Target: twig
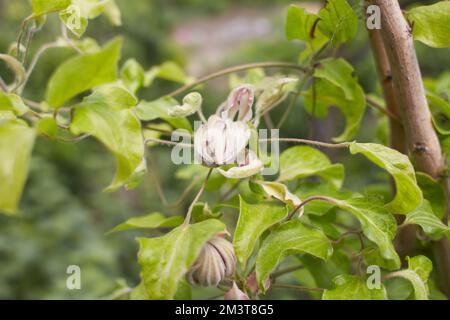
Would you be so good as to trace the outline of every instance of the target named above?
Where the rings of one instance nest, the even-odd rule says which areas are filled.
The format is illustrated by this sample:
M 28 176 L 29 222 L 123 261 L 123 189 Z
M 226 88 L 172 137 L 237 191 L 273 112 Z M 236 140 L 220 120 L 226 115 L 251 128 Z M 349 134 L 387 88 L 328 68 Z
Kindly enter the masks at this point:
M 348 148 L 351 144 L 350 142 L 336 143 L 328 143 L 312 140 L 296 138 L 269 138 L 267 139 L 261 139 L 258 141 L 263 142 L 269 142 L 273 141 L 288 142 L 300 143 L 312 145 L 329 148 Z
M 197 202 L 203 193 L 208 181 L 211 174 L 213 170 L 213 168 L 210 168 L 206 177 L 199 191 L 190 205 L 184 221 L 182 225 L 186 226 L 189 224 L 194 206 Z
M 155 185 L 156 190 L 159 197 L 164 207 L 166 207 L 168 203 L 167 199 L 164 193 L 159 180 L 158 176 L 156 172 L 156 168 L 154 164 L 154 160 L 152 156 L 150 154 L 148 161 L 150 168 L 149 172 Z
M 166 95 L 171 97 L 175 96 L 200 84 L 213 79 L 229 74 L 240 71 L 257 68 L 285 68 L 296 69 L 306 73 L 307 69 L 304 67 L 294 63 L 276 62 L 262 62 L 258 63 L 253 63 L 240 65 L 224 69 L 210 74 L 202 77 L 195 81 L 187 84 Z
M 318 200 L 323 201 L 329 202 L 334 204 L 337 202 L 333 199 L 325 196 L 312 196 L 304 200 L 297 206 L 296 206 L 288 216 L 288 220 L 292 219 L 292 218 L 298 210 L 308 203 L 312 201 Z
M 178 207 L 181 203 L 189 194 L 192 189 L 197 185 L 199 178 L 193 180 L 187 187 L 180 196 L 178 200 L 177 201 L 173 203 L 167 204 L 167 207 L 173 208 Z
M 389 117 L 390 118 L 395 121 L 401 123 L 399 118 L 398 118 L 396 114 L 392 113 L 389 109 L 385 108 L 379 104 L 374 100 L 368 96 L 366 96 L 366 101 L 368 105 L 378 110 Z
M 8 93 L 8 89 L 9 91 L 8 87 L 0 75 L 0 88 L 3 92 Z
M 43 53 L 49 49 L 58 47 L 62 46 L 59 43 L 55 42 L 52 42 L 45 44 L 40 47 L 34 56 L 26 72 L 24 81 L 23 82 L 20 87 L 22 91 L 28 81 L 30 76 L 34 69 L 37 63 L 41 57 Z
M 314 288 L 303 286 L 298 285 L 280 284 L 273 284 L 272 283 L 271 288 L 280 288 L 293 289 L 305 291 L 311 291 L 322 292 L 326 289 L 320 288 Z
M 272 273 L 271 278 L 274 280 L 279 277 L 286 274 L 296 271 L 305 267 L 302 265 L 297 265 L 295 266 L 294 266 L 279 270 L 279 271 Z
M 178 142 L 166 140 L 155 138 L 151 138 L 149 137 L 145 139 L 145 144 L 151 143 L 152 142 L 164 145 L 171 146 L 178 146 L 189 147 L 193 147 L 193 145 L 191 144 Z
M 274 125 L 269 113 L 264 113 L 263 117 L 266 124 L 267 128 L 271 130 L 272 129 L 274 129 Z
M 296 90 L 298 91 L 295 91 L 293 96 L 288 105 L 281 118 L 277 124 L 276 127 L 279 128 L 284 124 L 292 110 L 294 106 L 295 106 L 299 96 L 300 90 Z

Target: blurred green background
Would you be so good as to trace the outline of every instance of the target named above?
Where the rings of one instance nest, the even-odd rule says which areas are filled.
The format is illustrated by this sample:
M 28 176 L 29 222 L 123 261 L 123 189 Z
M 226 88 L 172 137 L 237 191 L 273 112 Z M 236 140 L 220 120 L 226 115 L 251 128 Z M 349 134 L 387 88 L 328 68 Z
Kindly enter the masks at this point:
M 99 143 L 90 139 L 74 144 L 55 142 L 39 137 L 34 150 L 30 172 L 20 207 L 20 214 L 14 217 L 0 215 L 0 299 L 69 299 L 108 298 L 114 289 L 116 280 L 123 277 L 131 287 L 139 282 L 139 270 L 136 259 L 138 246 L 133 237 L 147 233 L 129 231 L 105 236 L 108 230 L 130 217 L 156 211 L 168 214 L 182 214 L 189 204 L 189 198 L 177 208 L 164 208 L 155 189 L 154 177 L 150 174 L 138 188 L 129 192 L 101 193 L 114 174 L 115 166 L 114 159 Z M 284 40 L 284 23 L 287 5 L 298 2 L 279 0 L 248 0 L 244 1 L 206 0 L 116 0 L 122 14 L 122 27 L 112 27 L 104 17 L 91 21 L 86 35 L 103 43 L 116 35 L 124 36 L 122 62 L 132 56 L 147 69 L 168 60 L 176 61 L 192 76 L 199 76 L 231 65 L 267 60 L 296 61 L 303 44 Z M 361 24 L 358 38 L 338 52 L 352 63 L 366 92 L 375 92 L 379 90 L 365 30 Z M 0 52 L 5 52 L 17 38 L 22 20 L 30 14 L 31 8 L 28 0 L 0 0 Z M 169 148 L 159 147 L 152 149 L 148 156 L 160 180 L 169 202 L 175 202 L 189 182 L 175 180 L 175 166 L 171 164 Z M 46 82 L 57 65 L 72 55 L 69 49 L 52 49 L 44 55 L 33 74 L 24 96 L 37 101 L 42 101 Z M 417 43 L 416 47 L 424 76 L 435 76 L 450 66 L 449 49 L 430 49 Z M 369 182 L 387 181 L 385 176 L 379 177 L 377 169 L 371 166 L 369 171 L 365 161 L 353 160 L 347 171 L 346 187 L 357 189 Z M 308 116 L 304 113 L 299 99 L 297 108 L 281 132 L 284 137 L 309 137 L 312 131 Z M 226 77 L 208 84 L 203 93 L 208 114 L 227 96 L 228 81 Z M 31 55 L 44 43 L 52 40 L 59 35 L 60 28 L 57 16 L 51 15 L 43 30 L 35 35 L 31 47 Z M 366 141 L 375 135 L 383 142 L 383 126 L 379 127 L 372 109 L 368 111 L 357 140 Z M 327 126 L 328 130 L 317 130 L 313 133 L 326 140 L 340 131 L 340 114 L 332 112 L 329 118 L 313 123 L 319 129 Z M 153 99 L 174 89 L 178 85 L 158 79 L 151 87 L 140 92 L 140 98 Z M 67 290 L 66 285 L 66 268 L 72 264 L 80 266 L 82 273 L 82 290 Z M 321 1 L 303 1 L 302 5 L 313 11 L 321 6 Z M 287 292 L 276 298 L 300 298 L 302 293 Z M 2 63 L 0 73 L 8 81 L 12 76 Z M 334 152 L 332 159 L 346 163 L 347 159 Z M 272 115 L 275 121 L 280 118 L 282 111 L 275 111 Z M 404 5 L 418 4 L 418 1 L 403 1 Z M 201 289 L 196 297 L 207 297 Z

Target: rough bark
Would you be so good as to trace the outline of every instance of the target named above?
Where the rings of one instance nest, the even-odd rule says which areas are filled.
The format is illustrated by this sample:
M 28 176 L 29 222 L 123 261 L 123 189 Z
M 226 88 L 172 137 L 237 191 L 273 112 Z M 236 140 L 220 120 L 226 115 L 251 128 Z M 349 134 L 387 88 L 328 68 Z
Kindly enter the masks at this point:
M 381 11 L 381 34 L 389 62 L 392 69 L 392 77 L 397 101 L 404 127 L 408 149 L 415 163 L 417 169 L 426 173 L 435 178 L 439 178 L 444 162 L 438 138 L 433 128 L 420 70 L 415 51 L 411 30 L 402 13 L 398 1 L 388 0 L 371 0 L 370 3 L 379 6 Z M 445 237 L 434 244 L 436 263 L 440 279 L 439 284 L 442 290 L 450 297 L 450 246 L 448 241 Z
M 389 143 L 390 147 L 405 154 L 408 154 L 404 129 L 402 124 L 393 84 L 391 66 L 383 42 L 380 31 L 376 29 L 368 30 L 370 43 L 374 59 L 377 69 L 379 79 L 387 109 L 389 110 L 391 114 L 395 115 L 395 119 L 389 117 Z M 395 248 L 404 263 L 405 257 L 412 254 L 416 247 L 416 226 L 412 225 L 408 225 L 399 231 L 394 241 Z M 403 222 L 404 217 L 397 215 L 396 218 L 399 225 Z M 391 178 L 391 187 L 395 195 L 395 183 Z
M 392 70 L 393 83 L 397 94 L 398 102 L 402 116 L 409 151 L 411 152 L 418 170 L 425 172 L 435 178 L 438 178 L 443 165 L 443 159 L 438 138 L 432 126 L 431 116 L 425 94 L 420 70 L 415 51 L 411 30 L 403 15 L 399 5 L 397 1 L 387 0 L 373 0 L 372 2 L 380 7 L 381 11 L 381 33 Z

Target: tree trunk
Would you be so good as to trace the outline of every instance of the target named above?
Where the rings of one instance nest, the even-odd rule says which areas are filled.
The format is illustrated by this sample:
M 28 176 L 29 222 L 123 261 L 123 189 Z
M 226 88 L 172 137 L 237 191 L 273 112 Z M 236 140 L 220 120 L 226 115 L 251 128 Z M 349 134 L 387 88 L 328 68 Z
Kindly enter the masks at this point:
M 418 170 L 426 173 L 435 178 L 439 178 L 444 162 L 438 138 L 433 128 L 420 70 L 415 51 L 411 30 L 402 13 L 398 1 L 390 0 L 370 0 L 369 3 L 379 6 L 381 13 L 381 34 L 389 62 L 392 69 L 392 77 L 397 101 L 404 127 L 408 149 Z M 436 253 L 436 264 L 440 278 L 439 284 L 442 290 L 450 297 L 450 246 L 445 237 L 433 245 Z
M 408 154 L 405 134 L 398 105 L 395 94 L 390 63 L 383 42 L 380 31 L 376 29 L 368 30 L 369 34 L 370 43 L 380 82 L 386 106 L 390 113 L 394 115 L 396 119 L 389 117 L 389 143 L 390 147 L 404 154 Z M 405 262 L 405 257 L 413 254 L 416 248 L 416 233 L 417 227 L 414 225 L 408 225 L 399 231 L 394 240 L 394 244 L 397 252 L 401 258 L 403 264 Z M 396 215 L 397 224 L 401 224 L 404 220 L 404 216 Z M 395 183 L 391 178 L 391 189 L 395 195 Z

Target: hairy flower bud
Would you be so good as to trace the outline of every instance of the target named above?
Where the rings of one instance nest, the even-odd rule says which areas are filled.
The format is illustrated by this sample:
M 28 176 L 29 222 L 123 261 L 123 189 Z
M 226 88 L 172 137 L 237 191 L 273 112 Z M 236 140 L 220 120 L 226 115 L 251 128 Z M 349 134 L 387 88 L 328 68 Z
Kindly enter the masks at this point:
M 247 294 L 246 294 L 241 290 L 238 287 L 234 281 L 233 280 L 233 284 L 231 288 L 228 292 L 226 292 L 224 296 L 224 300 L 250 300 Z
M 226 164 L 230 164 L 235 162 L 237 157 L 245 148 L 250 138 L 251 131 L 247 124 L 241 121 L 234 122 L 229 119 L 223 119 L 216 115 L 214 115 L 209 118 L 207 123 L 202 125 L 195 133 L 194 138 L 194 148 L 196 155 L 200 157 L 202 163 L 208 166 L 220 166 Z
M 202 249 L 201 252 L 196 261 L 187 274 L 187 279 L 191 284 L 205 286 L 216 286 L 223 280 L 230 277 L 234 274 L 236 265 L 236 259 L 232 244 L 224 238 L 216 236 L 207 242 Z
M 239 112 L 237 120 L 246 122 L 251 120 L 252 116 L 252 107 L 254 99 L 254 91 L 252 86 L 248 84 L 244 84 L 239 86 L 232 90 L 228 97 L 226 105 L 222 108 L 219 111 L 220 116 L 225 119 L 227 118 L 233 120 L 237 112 Z

